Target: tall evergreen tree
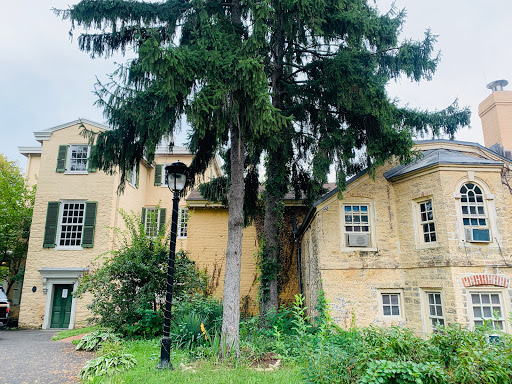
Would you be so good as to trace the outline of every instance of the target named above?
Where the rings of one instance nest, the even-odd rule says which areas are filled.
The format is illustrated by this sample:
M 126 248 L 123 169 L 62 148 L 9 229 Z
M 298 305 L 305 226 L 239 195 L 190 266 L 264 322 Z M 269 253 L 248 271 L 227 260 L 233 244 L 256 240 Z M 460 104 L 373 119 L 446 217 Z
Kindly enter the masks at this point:
M 96 145 L 91 157 L 99 168 L 109 173 L 119 169 L 121 173 L 121 187 L 124 183 L 126 172 L 145 156 L 149 162 L 153 161 L 156 146 L 163 137 L 172 137 L 180 115 L 185 112 L 193 130 L 190 147 L 196 154 L 191 166 L 190 181 L 194 180 L 196 174 L 204 171 L 220 145 L 230 144 L 229 207 L 229 224 L 223 302 L 222 344 L 228 347 L 224 354 L 239 353 L 240 279 L 244 189 L 244 173 L 246 158 L 253 157 L 259 143 L 269 130 L 278 129 L 285 121 L 271 103 L 263 62 L 258 52 L 260 44 L 248 31 L 248 26 L 242 23 L 242 6 L 238 0 L 229 3 L 192 1 L 184 2 L 148 3 L 118 0 L 100 1 L 85 0 L 66 11 L 56 11 L 77 25 L 90 29 L 98 28 L 103 32 L 82 34 L 79 38 L 79 47 L 93 55 L 109 55 L 118 50 L 124 51 L 129 46 L 134 47 L 138 57 L 112 75 L 112 84 L 98 85 L 99 102 L 108 121 L 115 129 L 91 136 Z
M 204 170 L 216 151 L 222 146 L 230 144 L 229 208 L 230 212 L 224 299 L 225 306 L 223 336 L 237 348 L 238 340 L 240 258 L 241 252 L 244 168 L 251 163 L 252 169 L 262 150 L 267 150 L 267 172 L 261 306 L 263 313 L 277 307 L 278 229 L 283 197 L 290 185 L 307 191 L 310 199 L 318 193 L 331 165 L 336 164 L 338 185 L 343 188 L 346 175 L 364 167 L 372 169 L 394 154 L 402 160 L 409 159 L 413 132 L 438 134 L 442 130 L 451 136 L 460 125 L 467 123 L 468 111 L 459 111 L 455 106 L 434 114 L 400 108 L 386 95 L 385 86 L 392 79 L 405 75 L 416 81 L 431 78 L 438 59 L 433 56 L 433 37 L 428 33 L 423 41 L 398 42 L 398 34 L 404 19 L 404 12 L 381 15 L 364 0 L 317 0 L 311 1 L 267 0 L 261 1 L 173 0 L 157 3 L 121 0 L 84 0 L 61 14 L 88 31 L 79 37 L 79 47 L 95 57 L 133 48 L 138 56 L 112 76 L 113 85 L 99 85 L 97 91 L 107 119 L 115 129 L 101 134 L 96 138 L 96 149 L 92 156 L 99 167 L 108 172 L 120 167 L 122 186 L 127 171 L 144 156 L 152 162 L 156 146 L 163 136 L 172 136 L 179 117 L 185 112 L 192 128 L 190 147 L 196 154 L 191 167 L 193 175 Z
M 389 99 L 384 87 L 392 80 L 405 76 L 414 81 L 431 78 L 439 61 L 434 51 L 435 38 L 428 30 L 423 41 L 398 40 L 406 12 L 393 9 L 383 16 L 366 0 L 327 0 L 308 2 L 281 0 L 269 0 L 268 5 L 271 10 L 268 19 L 264 20 L 268 43 L 266 72 L 271 85 L 273 105 L 285 115 L 294 118 L 277 133 L 268 138 L 267 147 L 264 234 L 260 265 L 261 269 L 260 307 L 263 323 L 267 312 L 278 308 L 279 236 L 279 221 L 282 214 L 284 196 L 291 186 L 313 198 L 321 192 L 331 165 L 335 163 L 338 188 L 344 190 L 346 176 L 367 168 L 371 171 L 395 155 L 402 161 L 410 160 L 414 135 L 447 135 L 452 138 L 458 128 L 469 123 L 469 109 L 459 109 L 455 103 L 444 110 L 433 113 L 398 107 L 395 101 Z

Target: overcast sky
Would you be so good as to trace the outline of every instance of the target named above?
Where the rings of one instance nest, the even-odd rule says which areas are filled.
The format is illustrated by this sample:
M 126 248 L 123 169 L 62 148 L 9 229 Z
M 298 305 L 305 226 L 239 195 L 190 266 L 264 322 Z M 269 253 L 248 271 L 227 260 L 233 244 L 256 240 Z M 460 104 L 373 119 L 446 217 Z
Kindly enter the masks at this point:
M 96 99 L 92 92 L 96 77 L 105 80 L 107 75 L 115 69 L 114 60 L 124 62 L 124 58 L 92 59 L 85 53 L 78 51 L 76 37 L 71 43 L 68 33 L 70 29 L 69 21 L 63 21 L 52 13 L 51 8 L 67 8 L 72 2 L 61 0 L 0 0 L 0 151 L 11 160 L 19 160 L 21 167 L 25 166 L 25 158 L 18 153 L 18 146 L 37 146 L 32 133 L 81 118 L 86 118 L 103 123 L 102 111 L 93 105 Z M 408 14 L 401 38 L 421 38 L 428 27 L 438 38 L 437 49 L 441 51 L 441 61 L 433 80 L 429 82 L 413 83 L 406 79 L 390 85 L 388 89 L 390 96 L 399 98 L 402 105 L 432 110 L 444 108 L 458 98 L 460 106 L 468 106 L 472 109 L 471 128 L 460 131 L 455 139 L 483 143 L 480 120 L 477 112 L 478 104 L 490 93 L 485 84 L 497 79 L 507 79 L 512 82 L 512 0 L 479 1 L 473 0 L 396 0 L 395 5 L 399 8 L 406 8 Z M 376 2 L 382 12 L 389 10 L 391 1 L 381 0 Z

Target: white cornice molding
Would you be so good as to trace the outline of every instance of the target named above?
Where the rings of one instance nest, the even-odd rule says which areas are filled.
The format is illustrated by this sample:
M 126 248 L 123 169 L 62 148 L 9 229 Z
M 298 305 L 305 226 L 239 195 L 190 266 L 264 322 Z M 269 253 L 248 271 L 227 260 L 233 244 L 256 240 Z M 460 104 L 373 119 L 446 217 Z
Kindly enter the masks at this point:
M 70 122 L 53 127 L 40 131 L 35 131 L 34 136 L 37 141 L 45 141 L 50 139 L 52 133 L 58 130 L 70 127 L 74 125 L 80 124 L 82 123 L 90 125 L 100 129 L 108 130 L 112 129 L 106 125 L 89 120 L 89 119 L 82 118 Z
M 186 147 L 178 146 L 173 146 L 172 150 L 169 150 L 169 147 L 165 145 L 158 145 L 155 151 L 155 155 L 192 155 L 192 154 Z
M 18 146 L 18 149 L 19 153 L 27 157 L 30 155 L 36 154 L 40 154 L 42 153 L 42 149 L 41 146 Z

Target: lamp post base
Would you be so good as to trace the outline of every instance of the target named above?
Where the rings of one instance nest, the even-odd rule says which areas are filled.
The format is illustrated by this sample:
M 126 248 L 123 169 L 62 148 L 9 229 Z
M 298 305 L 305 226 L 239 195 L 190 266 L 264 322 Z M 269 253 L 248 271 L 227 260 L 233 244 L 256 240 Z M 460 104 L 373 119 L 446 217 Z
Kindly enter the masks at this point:
M 164 336 L 161 341 L 161 355 L 159 364 L 157 365 L 157 369 L 173 369 L 173 367 L 170 361 L 170 347 L 171 341 L 170 337 L 166 336 Z

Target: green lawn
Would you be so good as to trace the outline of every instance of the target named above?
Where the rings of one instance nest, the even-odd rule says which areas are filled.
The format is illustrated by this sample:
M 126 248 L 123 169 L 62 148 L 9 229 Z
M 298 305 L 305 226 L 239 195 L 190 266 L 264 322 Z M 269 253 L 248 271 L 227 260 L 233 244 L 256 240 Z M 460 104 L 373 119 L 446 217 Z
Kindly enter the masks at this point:
M 61 331 L 54 335 L 51 339 L 55 341 L 78 335 L 89 333 L 99 329 L 99 327 L 97 326 L 92 326 L 88 327 L 80 328 L 69 330 Z
M 175 370 L 161 370 L 156 368 L 159 361 L 160 350 L 159 345 L 159 340 L 143 340 L 141 341 L 130 341 L 123 343 L 126 347 L 126 352 L 134 355 L 138 362 L 135 368 L 111 378 L 97 378 L 91 383 L 131 383 L 144 384 L 175 383 L 236 384 L 241 383 L 245 384 L 274 383 L 293 384 L 301 381 L 298 371 L 293 366 L 286 366 L 272 372 L 258 372 L 242 362 L 237 365 L 226 363 L 216 363 L 201 361 L 191 361 L 187 351 L 177 350 L 171 350 L 171 361 L 174 366 Z M 192 366 L 194 368 L 183 372 L 180 363 L 184 363 L 188 367 Z

